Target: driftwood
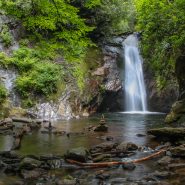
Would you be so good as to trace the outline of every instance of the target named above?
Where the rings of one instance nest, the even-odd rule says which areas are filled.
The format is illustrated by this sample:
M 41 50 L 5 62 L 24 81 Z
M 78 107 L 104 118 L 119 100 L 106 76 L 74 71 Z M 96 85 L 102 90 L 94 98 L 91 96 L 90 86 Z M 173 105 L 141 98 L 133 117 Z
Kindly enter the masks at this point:
M 128 162 L 116 161 L 112 162 L 108 162 L 94 163 L 82 163 L 74 160 L 66 159 L 67 162 L 71 164 L 75 164 L 79 166 L 84 167 L 95 168 L 108 167 L 116 165 L 121 165 L 131 163 L 140 163 L 140 162 L 148 160 L 160 155 L 161 154 L 165 153 L 167 151 L 165 150 L 161 150 L 157 152 L 146 157 L 140 158 L 141 159 L 136 159 Z

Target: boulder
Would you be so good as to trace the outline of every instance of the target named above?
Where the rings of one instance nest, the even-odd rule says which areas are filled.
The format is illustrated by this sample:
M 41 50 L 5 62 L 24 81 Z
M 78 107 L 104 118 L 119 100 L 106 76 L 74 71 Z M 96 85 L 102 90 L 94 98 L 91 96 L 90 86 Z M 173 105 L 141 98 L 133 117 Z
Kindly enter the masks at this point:
M 88 156 L 88 151 L 87 149 L 83 147 L 78 147 L 80 148 L 75 148 L 68 151 L 65 155 L 65 159 L 70 159 L 81 162 L 87 162 Z
M 184 100 L 176 101 L 172 106 L 172 111 L 177 114 L 181 113 L 185 113 L 185 98 Z
M 108 68 L 106 68 L 103 66 L 104 67 L 97 68 L 96 71 L 95 70 L 92 74 L 92 76 L 103 76 L 107 74 L 108 72 Z
M 168 156 L 164 156 L 164 157 L 157 161 L 158 164 L 162 166 L 165 166 L 171 163 L 172 162 L 172 158 Z
M 39 168 L 42 163 L 41 161 L 31 158 L 27 157 L 23 159 L 20 164 L 20 168 L 23 169 L 31 170 L 35 168 Z
M 185 138 L 185 128 L 181 127 L 183 128 L 181 128 L 165 127 L 164 128 L 150 129 L 148 132 L 148 134 L 150 134 L 160 138 L 167 138 L 172 140 L 176 140 Z
M 185 145 L 182 145 L 169 149 L 170 153 L 171 151 L 172 156 L 179 157 L 185 157 Z
M 175 170 L 183 168 L 185 168 L 185 163 L 177 163 L 173 164 L 170 164 L 166 167 L 171 170 Z
M 138 146 L 135 144 L 131 142 L 126 143 L 128 142 L 123 142 L 117 146 L 116 149 L 117 150 L 121 152 L 124 152 L 136 150 L 138 149 Z
M 31 123 L 33 121 L 31 119 L 22 117 L 12 117 L 13 122 L 17 122 L 26 123 Z
M 172 111 L 166 116 L 165 121 L 165 123 L 171 123 L 175 122 L 179 119 L 181 115 L 179 114 L 177 114 Z
M 108 126 L 106 125 L 99 125 L 93 129 L 95 130 L 93 131 L 98 132 L 107 132 L 108 130 Z
M 103 143 L 102 143 L 91 148 L 90 151 L 92 153 L 104 153 L 102 152 L 110 151 L 116 148 L 118 144 L 113 142 L 105 142 Z
M 93 159 L 93 162 L 97 162 L 104 161 L 107 159 L 111 158 L 113 156 L 110 154 L 101 154 L 99 155 Z
M 123 169 L 128 170 L 134 170 L 136 167 L 137 166 L 133 163 L 126 163 L 128 164 L 123 164 L 122 167 Z
M 177 121 L 182 117 L 185 112 L 185 99 L 181 99 L 183 100 L 176 101 L 172 106 L 170 113 L 166 116 L 165 121 L 167 123 L 172 123 Z
M 42 175 L 46 173 L 46 171 L 42 169 L 36 169 L 32 170 L 21 170 L 21 176 L 25 179 L 36 179 L 40 177 Z

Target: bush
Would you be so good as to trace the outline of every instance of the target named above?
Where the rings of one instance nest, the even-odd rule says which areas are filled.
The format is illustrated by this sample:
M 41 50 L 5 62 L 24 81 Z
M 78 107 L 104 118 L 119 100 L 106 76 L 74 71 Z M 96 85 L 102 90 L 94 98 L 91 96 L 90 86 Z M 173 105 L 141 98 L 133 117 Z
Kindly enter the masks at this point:
M 0 104 L 2 104 L 5 100 L 7 97 L 7 91 L 5 87 L 1 84 L 0 85 Z
M 28 72 L 26 72 L 19 76 L 16 80 L 16 88 L 19 93 L 24 97 L 28 97 L 30 95 L 43 95 L 47 97 L 49 95 L 57 92 L 57 86 L 58 82 L 60 79 L 60 68 L 58 65 L 47 62 L 43 62 L 39 63 L 36 63 L 33 69 Z
M 7 25 L 3 25 L 0 35 L 0 39 L 1 39 L 5 47 L 7 47 L 11 45 L 12 43 L 13 38 L 10 32 L 9 33 L 9 29 Z

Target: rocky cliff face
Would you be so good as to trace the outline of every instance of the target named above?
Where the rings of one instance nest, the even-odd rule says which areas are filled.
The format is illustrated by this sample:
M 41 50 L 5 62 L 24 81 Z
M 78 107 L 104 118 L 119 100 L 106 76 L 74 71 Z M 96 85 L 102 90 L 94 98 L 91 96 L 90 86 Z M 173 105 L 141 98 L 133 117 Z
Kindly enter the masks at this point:
M 29 115 L 40 118 L 49 119 L 66 119 L 77 118 L 81 116 L 88 116 L 93 113 L 97 112 L 114 111 L 124 111 L 124 91 L 123 86 L 124 82 L 123 75 L 124 77 L 123 53 L 122 44 L 127 36 L 114 37 L 106 41 L 100 42 L 100 47 L 102 50 L 102 56 L 97 60 L 100 60 L 101 65 L 89 72 L 90 74 L 85 80 L 86 88 L 81 94 L 73 81 L 73 79 L 69 84 L 68 83 L 57 101 L 48 101 L 41 99 L 37 102 L 35 106 L 26 110 L 20 111 L 21 104 L 21 100 L 14 88 L 14 83 L 18 73 L 15 69 L 8 69 L 0 68 L 0 78 L 7 89 L 9 94 L 8 100 L 6 102 L 6 107 L 11 115 L 26 113 Z M 177 95 L 177 90 L 176 86 L 168 87 L 164 91 L 158 92 L 151 72 L 147 68 L 145 71 L 145 76 L 147 88 L 150 111 L 159 111 L 166 112 L 175 100 Z M 2 33 L 5 28 L 8 35 L 8 41 L 0 35 L 0 50 L 11 56 L 12 50 L 17 50 L 19 47 L 19 40 L 22 34 L 24 36 L 24 31 L 19 23 L 3 15 L 0 15 L 0 29 Z M 180 91 L 183 97 L 184 89 L 183 70 L 177 66 L 177 72 L 179 76 Z
M 174 80 L 164 88 L 160 90 L 157 88 L 157 84 L 155 79 L 153 73 L 150 68 L 145 66 L 145 71 L 144 69 L 145 76 L 145 80 L 147 92 L 148 102 L 148 107 L 150 111 L 158 112 L 162 112 L 166 113 L 170 111 L 172 104 L 177 100 L 178 94 L 178 84 L 176 80 L 176 78 L 174 78 Z
M 178 100 L 173 104 L 170 112 L 167 116 L 165 120 L 166 123 L 171 123 L 176 122 L 180 124 L 184 123 L 185 121 L 185 56 L 181 56 L 177 59 L 176 64 L 176 76 L 178 81 L 179 87 L 179 93 Z

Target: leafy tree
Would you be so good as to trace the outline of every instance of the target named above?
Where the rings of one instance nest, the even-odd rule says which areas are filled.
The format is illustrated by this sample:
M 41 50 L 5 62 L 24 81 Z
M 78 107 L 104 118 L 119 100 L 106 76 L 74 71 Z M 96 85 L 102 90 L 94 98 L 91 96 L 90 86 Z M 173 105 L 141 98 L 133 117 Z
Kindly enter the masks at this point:
M 86 36 L 88 32 L 92 31 L 93 29 L 85 24 L 83 19 L 78 15 L 79 10 L 75 7 L 70 4 L 70 1 L 64 0 L 20 0 L 0 0 L 0 7 L 9 15 L 15 16 L 17 19 L 21 20 L 22 24 L 31 35 L 34 34 L 37 40 L 41 40 L 45 39 L 49 40 L 50 44 L 54 45 L 55 49 L 61 50 L 65 56 L 69 51 L 71 56 L 78 57 L 82 54 L 86 48 L 91 42 Z M 94 5 L 91 3 L 91 0 L 87 6 L 90 7 Z M 57 41 L 57 47 L 55 44 Z
M 171 1 L 163 0 L 135 0 L 136 7 L 137 11 L 137 18 L 138 20 L 137 29 L 142 32 L 142 47 L 145 58 L 151 63 L 156 72 L 156 77 L 158 80 L 160 86 L 163 87 L 166 83 L 168 79 L 173 78 L 174 74 L 174 69 L 175 65 L 174 65 L 177 58 L 184 53 L 185 45 L 185 1 L 183 0 L 175 0 Z

